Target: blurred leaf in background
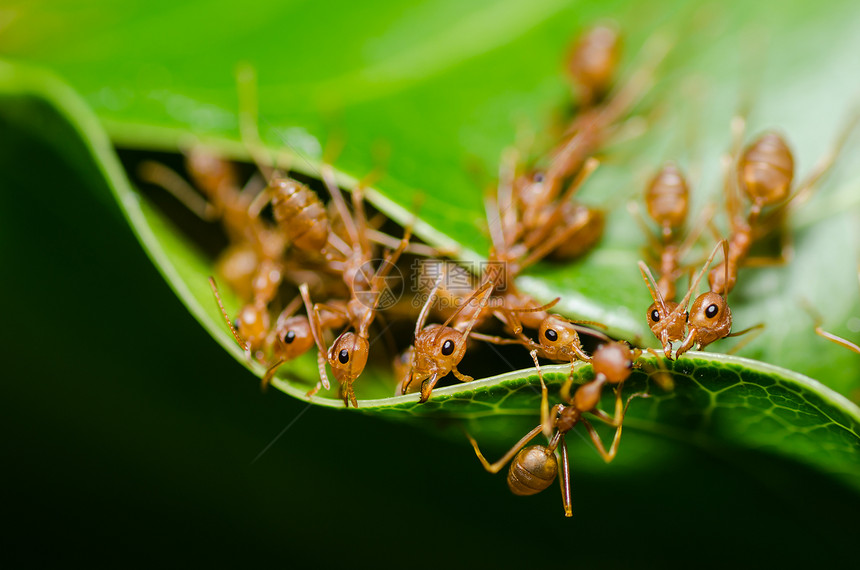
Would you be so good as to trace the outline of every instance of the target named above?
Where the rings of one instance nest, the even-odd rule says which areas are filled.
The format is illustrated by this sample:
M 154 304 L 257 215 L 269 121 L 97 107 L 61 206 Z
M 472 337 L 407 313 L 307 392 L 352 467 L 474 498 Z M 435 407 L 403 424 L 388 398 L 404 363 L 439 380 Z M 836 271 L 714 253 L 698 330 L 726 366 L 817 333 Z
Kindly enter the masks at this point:
M 247 374 L 203 334 L 156 273 L 109 197 L 111 177 L 65 118 L 43 100 L 7 85 L 0 103 L 2 291 L 11 313 L 3 345 L 9 348 L 5 421 L 9 516 L 19 530 L 22 560 L 120 552 L 136 560 L 172 560 L 173 552 L 218 562 L 278 559 L 318 563 L 341 559 L 427 566 L 479 558 L 488 563 L 528 561 L 518 542 L 571 540 L 579 563 L 615 566 L 702 560 L 701 538 L 709 541 L 707 561 L 719 564 L 759 561 L 799 564 L 849 554 L 851 526 L 843 523 L 859 501 L 839 483 L 764 452 L 700 447 L 628 430 L 617 462 L 604 467 L 584 442 L 573 444 L 575 519 L 565 522 L 554 490 L 528 500 L 510 496 L 501 476 L 486 476 L 467 446 L 437 441 L 411 426 L 317 409 L 287 398 L 262 398 Z M 393 155 L 376 203 L 396 214 L 422 192 L 424 228 L 471 245 L 483 215 L 477 183 L 464 165 L 473 157 L 491 183 L 500 149 L 515 140 L 520 123 L 541 133 L 567 95 L 559 69 L 563 49 L 575 30 L 604 16 L 618 19 L 628 45 L 627 68 L 635 66 L 637 49 L 659 30 L 677 41 L 649 105 L 666 116 L 654 119 L 647 137 L 609 156 L 590 196 L 593 203 L 621 202 L 635 195 L 659 162 L 683 153 L 691 167 L 701 160 L 700 185 L 718 187 L 717 155 L 726 147 L 728 121 L 747 82 L 739 69 L 754 67 L 752 131 L 776 124 L 790 136 L 803 174 L 825 152 L 857 97 L 857 7 L 846 1 L 811 7 L 801 3 L 715 3 L 679 10 L 674 4 L 458 3 L 337 7 L 274 3 L 243 7 L 226 4 L 19 4 L 0 8 L 0 52 L 53 70 L 81 94 L 119 145 L 173 150 L 188 134 L 228 146 L 237 139 L 235 64 L 250 61 L 259 75 L 263 135 L 272 146 L 285 141 L 311 160 L 337 130 L 349 141 L 336 166 L 357 177 L 372 167 L 371 147 L 380 139 L 391 145 Z M 844 159 L 827 186 L 796 219 L 798 256 L 788 268 L 756 272 L 738 293 L 738 321 L 769 323 L 766 337 L 750 347 L 749 355 L 812 375 L 848 395 L 860 382 L 856 357 L 812 336 L 796 298 L 810 296 L 837 330 L 857 309 L 857 162 Z M 600 287 L 608 264 L 631 268 L 632 298 L 601 300 L 618 313 L 649 304 L 633 265 L 642 239 L 620 208 L 603 248 L 576 270 L 545 268 L 527 282 L 541 296 Z M 773 546 L 815 543 L 814 550 Z M 451 212 L 452 195 L 463 207 Z

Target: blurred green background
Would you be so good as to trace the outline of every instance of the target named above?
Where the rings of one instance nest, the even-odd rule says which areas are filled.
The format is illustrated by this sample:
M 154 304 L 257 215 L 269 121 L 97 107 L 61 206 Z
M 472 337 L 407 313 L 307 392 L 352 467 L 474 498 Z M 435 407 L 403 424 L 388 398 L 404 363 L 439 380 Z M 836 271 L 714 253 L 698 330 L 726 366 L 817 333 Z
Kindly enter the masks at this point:
M 9 311 L 1 345 L 9 370 L 3 374 L 3 501 L 8 530 L 3 554 L 22 566 L 76 559 L 123 564 L 148 563 L 341 565 L 360 561 L 382 567 L 567 564 L 605 568 L 673 566 L 800 566 L 853 558 L 859 499 L 835 482 L 798 465 L 761 453 L 699 448 L 627 430 L 615 463 L 601 466 L 585 442 L 571 437 L 574 519 L 564 520 L 556 486 L 530 499 L 511 496 L 503 475 L 487 475 L 466 443 L 428 437 L 426 427 L 314 407 L 273 392 L 262 397 L 255 379 L 204 333 L 152 266 L 105 188 L 92 188 L 93 166 L 84 153 L 71 147 L 59 152 L 50 142 L 63 123 L 52 109 L 35 101 L 5 98 L 0 115 L 0 295 Z M 49 20 L 42 34 L 63 23 Z

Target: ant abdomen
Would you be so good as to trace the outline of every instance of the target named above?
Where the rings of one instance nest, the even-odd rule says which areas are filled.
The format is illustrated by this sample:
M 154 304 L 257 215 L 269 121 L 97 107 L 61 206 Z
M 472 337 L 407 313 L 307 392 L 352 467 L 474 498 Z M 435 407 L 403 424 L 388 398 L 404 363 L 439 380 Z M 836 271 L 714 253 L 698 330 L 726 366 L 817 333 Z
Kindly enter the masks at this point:
M 659 224 L 664 237 L 670 236 L 674 229 L 679 228 L 684 224 L 687 216 L 689 203 L 689 189 L 686 181 L 681 171 L 672 163 L 667 163 L 654 177 L 647 188 L 645 197 L 647 210 L 652 219 Z
M 585 33 L 576 41 L 570 53 L 567 63 L 568 72 L 581 91 L 584 105 L 590 105 L 601 98 L 610 88 L 620 56 L 620 41 L 618 33 L 610 27 L 604 26 L 596 26 Z
M 581 256 L 592 249 L 602 237 L 605 229 L 605 213 L 601 210 L 587 207 L 583 205 L 567 202 L 562 207 L 562 219 L 565 228 L 575 226 L 579 228 L 571 238 L 562 242 L 548 254 L 549 258 L 560 261 L 573 259 Z
M 740 186 L 758 208 L 777 203 L 787 198 L 793 178 L 794 168 L 793 156 L 782 136 L 775 133 L 766 133 L 750 145 L 743 154 L 738 163 L 738 174 Z
M 272 196 L 272 205 L 274 217 L 278 224 L 287 235 L 293 245 L 304 251 L 313 252 L 320 252 L 326 245 L 330 228 L 328 215 L 326 210 L 319 198 L 309 187 L 294 180 L 286 178 L 278 178 L 272 180 L 268 189 Z
M 507 481 L 511 492 L 517 495 L 524 496 L 533 495 L 549 487 L 555 479 L 558 472 L 558 462 L 554 453 L 544 446 L 540 445 L 527 446 L 519 452 L 510 466 Z

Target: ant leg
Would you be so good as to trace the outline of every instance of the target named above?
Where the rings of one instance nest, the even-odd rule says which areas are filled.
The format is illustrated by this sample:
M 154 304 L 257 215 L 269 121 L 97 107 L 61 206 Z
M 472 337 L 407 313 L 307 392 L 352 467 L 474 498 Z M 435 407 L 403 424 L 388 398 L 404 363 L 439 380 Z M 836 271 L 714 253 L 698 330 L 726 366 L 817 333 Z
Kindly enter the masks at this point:
M 277 169 L 267 166 L 271 160 L 259 135 L 258 116 L 258 99 L 256 70 L 249 64 L 245 63 L 238 66 L 236 72 L 236 78 L 239 103 L 238 111 L 240 135 L 249 154 L 259 170 L 267 181 L 274 177 Z
M 369 240 L 390 249 L 396 249 L 399 245 L 401 240 L 375 229 L 367 228 L 365 234 Z M 430 258 L 437 258 L 442 255 L 438 249 L 425 244 L 415 243 L 409 243 L 403 252 Z
M 494 316 L 505 325 L 510 332 L 515 335 L 520 335 L 523 330 L 523 326 L 520 320 L 513 311 L 512 311 L 504 307 L 493 311 Z M 494 337 L 498 339 L 502 337 Z M 495 343 L 499 345 L 503 343 Z
M 320 175 L 330 195 L 340 218 L 349 237 L 350 242 L 353 247 L 360 246 L 362 238 L 360 237 L 356 223 L 349 211 L 342 192 L 338 184 L 332 167 L 325 163 L 320 166 Z
M 563 400 L 567 402 L 572 402 L 571 390 L 573 383 L 573 362 L 571 365 L 571 371 L 567 378 L 563 384 L 560 389 L 560 395 Z
M 651 397 L 643 393 L 636 393 L 629 396 L 625 404 L 621 407 L 621 385 L 617 391 L 616 410 L 615 417 L 610 417 L 610 425 L 614 425 L 616 429 L 609 451 L 606 450 L 599 435 L 596 430 L 586 418 L 581 418 L 582 423 L 584 424 L 598 452 L 607 464 L 612 461 L 616 455 L 620 440 L 623 424 L 623 420 L 631 401 L 637 397 Z
M 814 323 L 814 330 L 817 335 L 856 353 L 860 354 L 860 346 L 832 333 L 825 331 L 822 327 L 823 321 L 823 317 L 812 305 L 807 299 L 800 299 L 804 309 L 810 316 Z M 860 277 L 860 271 L 858 271 L 858 277 Z
M 311 304 L 308 287 L 306 283 L 302 283 L 299 287 L 300 293 L 304 303 L 310 324 L 311 332 L 318 349 L 317 360 L 321 383 L 307 395 L 311 396 L 317 392 L 322 384 L 328 390 L 330 386 L 326 371 L 326 348 L 323 343 L 322 334 L 320 323 L 319 312 L 316 306 Z
M 519 151 L 515 148 L 508 148 L 503 150 L 499 165 L 499 182 L 497 187 L 496 198 L 493 202 L 497 211 L 500 224 L 498 235 L 493 239 L 494 247 L 501 251 L 500 247 L 506 249 L 515 243 L 518 238 L 522 228 L 518 227 L 518 213 L 514 195 L 514 188 L 517 170 L 517 166 L 520 161 Z M 494 236 L 492 224 L 489 224 L 491 236 Z M 495 244 L 497 237 L 501 239 L 501 243 Z M 488 222 L 492 219 L 488 210 Z M 485 201 L 485 209 L 487 205 Z
M 306 397 L 310 398 L 316 395 L 322 387 L 322 383 L 318 382 L 314 387 L 306 393 Z
M 341 308 L 337 306 L 330 305 L 325 303 L 314 303 L 314 310 L 318 313 L 324 311 L 328 311 L 335 314 L 343 316 L 347 318 L 349 317 L 348 313 Z
M 611 445 L 609 451 L 606 450 L 600 437 L 596 430 L 587 419 L 583 418 L 581 420 L 584 425 L 585 425 L 590 437 L 598 452 L 604 460 L 607 463 L 611 462 L 616 455 L 622 429 L 622 425 L 620 424 L 616 427 L 616 431 Z
M 556 305 L 562 298 L 556 297 L 555 299 L 543 305 L 530 307 L 509 309 L 505 308 L 493 312 L 511 331 L 515 335 L 520 336 L 523 329 L 522 321 L 517 315 L 520 313 L 535 313 L 544 312 Z
M 625 414 L 627 414 L 627 409 L 634 398 L 649 398 L 652 396 L 646 392 L 637 392 L 629 395 L 626 402 L 622 406 L 621 389 L 621 384 L 615 390 L 616 397 L 615 402 L 615 413 L 611 416 L 602 410 L 598 409 L 592 410 L 590 413 L 597 417 L 601 421 L 613 427 L 619 427 L 624 419 Z
M 739 343 L 730 350 L 725 353 L 728 354 L 734 354 L 741 350 L 753 340 L 759 336 L 766 325 L 763 323 L 758 323 L 758 324 L 728 335 L 725 337 L 731 337 L 740 336 L 753 331 L 757 331 Z
M 542 431 L 542 426 L 539 425 L 532 429 L 522 438 L 500 459 L 492 464 L 488 462 L 481 452 L 475 439 L 466 431 L 466 435 L 472 445 L 475 452 L 478 458 L 486 470 L 491 473 L 498 473 L 517 453 L 523 447 Z
M 261 391 L 265 393 L 268 387 L 278 368 L 286 362 L 286 360 L 283 359 L 279 360 L 267 370 L 263 377 L 261 381 Z
M 462 382 L 469 382 L 474 380 L 472 376 L 465 375 L 458 371 L 457 367 L 455 365 L 452 369 L 452 373 L 456 376 L 455 377 Z
M 818 162 L 811 173 L 800 183 L 796 189 L 785 201 L 787 203 L 797 199 L 798 203 L 802 203 L 809 199 L 810 195 L 821 179 L 831 170 L 847 140 L 860 121 L 860 109 L 855 108 L 850 119 L 846 123 L 840 132 L 835 144 Z
M 499 345 L 521 345 L 528 348 L 536 344 L 527 339 L 515 339 L 483 334 L 484 333 L 470 332 L 470 338 Z
M 209 279 L 209 283 L 215 297 L 218 306 L 224 319 L 228 326 L 234 338 L 245 353 L 246 357 L 250 362 L 251 358 L 251 354 L 250 343 L 244 340 L 235 328 L 229 318 L 221 300 L 214 277 L 210 276 Z
M 613 427 L 618 427 L 623 419 L 624 409 L 624 405 L 622 404 L 621 389 L 623 386 L 623 382 L 615 388 L 616 400 L 614 414 L 611 416 L 604 411 L 598 408 L 596 408 L 590 412 L 602 421 Z
M 173 170 L 159 163 L 152 161 L 145 161 L 138 166 L 138 177 L 145 182 L 162 188 L 171 194 L 189 210 L 203 220 L 209 222 L 216 221 L 219 217 L 215 207 L 198 193 L 188 182 Z
M 248 214 L 250 218 L 257 219 L 265 207 L 272 199 L 272 192 L 266 187 L 256 195 L 248 206 Z
M 816 326 L 815 329 L 816 334 L 856 353 L 860 355 L 860 346 L 834 334 L 823 330 L 820 326 Z
M 254 173 L 244 186 L 240 191 L 240 195 L 247 197 L 252 200 L 256 199 L 266 188 L 266 182 L 260 173 Z
M 550 411 L 548 401 L 548 390 L 543 378 L 541 369 L 537 357 L 537 349 L 532 349 L 530 354 L 535 364 L 536 370 L 538 374 L 541 386 L 541 425 L 543 433 L 547 439 L 551 438 L 554 425 Z
M 656 374 L 654 368 L 650 368 L 649 372 L 661 389 L 668 392 L 674 390 L 674 381 L 672 375 L 666 368 L 661 359 L 661 356 L 658 352 L 651 348 L 644 349 L 653 356 L 655 357 L 656 367 Z
M 508 243 L 505 233 L 505 227 L 502 221 L 502 210 L 495 198 L 491 196 L 485 196 L 484 201 L 484 206 L 492 247 L 497 251 L 506 251 L 508 247 Z M 500 178 L 499 186 L 504 183 Z
M 661 251 L 663 248 L 663 243 L 657 239 L 641 213 L 638 203 L 634 201 L 627 202 L 627 211 L 639 226 L 641 231 L 645 236 L 649 244 L 649 249 L 652 251 Z
M 563 435 L 561 435 L 561 440 L 559 448 L 562 461 L 558 468 L 561 470 L 561 477 L 559 478 L 564 509 L 566 517 L 572 517 L 572 508 L 570 486 L 570 478 L 568 454 L 566 443 Z

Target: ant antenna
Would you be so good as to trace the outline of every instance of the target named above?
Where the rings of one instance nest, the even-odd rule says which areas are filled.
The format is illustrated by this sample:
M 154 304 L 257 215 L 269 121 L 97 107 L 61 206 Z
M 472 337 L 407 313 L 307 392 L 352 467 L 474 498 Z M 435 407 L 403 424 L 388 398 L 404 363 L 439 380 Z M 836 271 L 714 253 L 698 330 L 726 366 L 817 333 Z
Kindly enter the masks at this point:
M 208 279 L 210 285 L 221 313 L 233 336 L 245 353 L 250 354 L 250 347 L 247 342 L 243 339 L 233 325 L 222 303 L 214 277 L 210 276 Z
M 678 315 L 687 310 L 689 301 L 692 295 L 720 248 L 725 247 L 727 251 L 727 245 L 726 240 L 721 240 L 716 246 L 691 284 L 685 296 L 675 309 L 661 322 L 656 325 L 657 329 L 655 332 L 662 332 Z

